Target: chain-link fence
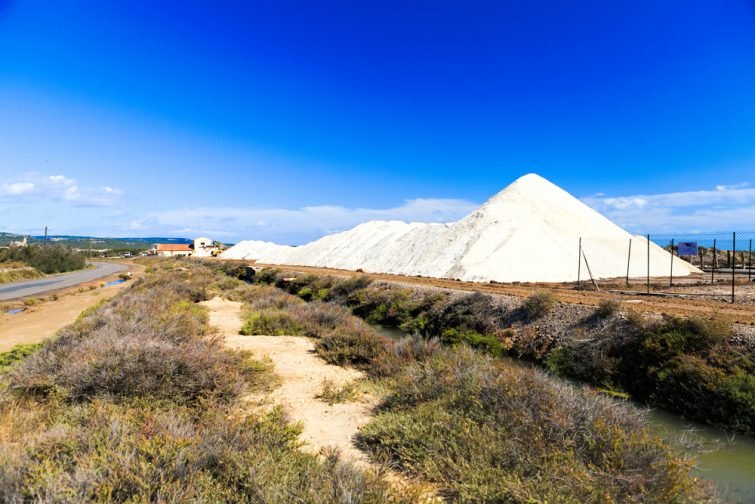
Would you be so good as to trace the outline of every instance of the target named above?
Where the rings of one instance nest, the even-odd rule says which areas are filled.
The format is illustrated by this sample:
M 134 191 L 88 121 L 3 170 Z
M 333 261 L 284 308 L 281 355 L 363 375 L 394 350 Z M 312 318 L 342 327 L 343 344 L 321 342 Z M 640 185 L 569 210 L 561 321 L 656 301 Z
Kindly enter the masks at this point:
M 697 296 L 728 299 L 735 302 L 738 291 L 755 302 L 755 275 L 753 251 L 755 231 L 734 232 L 700 233 L 695 232 L 640 235 L 625 239 L 605 239 L 601 237 L 580 237 L 579 242 L 579 259 L 576 263 L 578 284 L 581 288 L 590 285 L 600 289 L 598 279 L 615 287 L 616 282 L 623 280 L 626 288 L 635 293 L 644 290 L 647 294 Z

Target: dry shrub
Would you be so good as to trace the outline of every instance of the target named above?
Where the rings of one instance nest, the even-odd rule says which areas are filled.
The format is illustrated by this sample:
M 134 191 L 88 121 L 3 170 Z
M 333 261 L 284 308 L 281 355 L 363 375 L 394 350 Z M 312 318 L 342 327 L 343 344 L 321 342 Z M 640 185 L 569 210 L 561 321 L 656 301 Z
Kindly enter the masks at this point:
M 357 397 L 357 383 L 352 381 L 339 386 L 336 383 L 329 379 L 325 379 L 321 384 L 321 390 L 315 397 L 322 400 L 331 406 L 337 404 L 354 401 Z
M 600 301 L 596 310 L 595 315 L 600 318 L 606 319 L 616 314 L 620 310 L 621 306 L 620 301 L 613 299 L 605 299 Z
M 296 318 L 303 328 L 303 333 L 307 336 L 320 338 L 337 329 L 343 330 L 355 324 L 360 325 L 363 323 L 355 318 L 348 309 L 337 305 L 329 303 L 314 302 L 304 305 L 297 306 L 291 310 L 292 315 Z
M 133 287 L 88 312 L 49 343 L 13 368 L 8 379 L 16 392 L 10 394 L 5 381 L 0 382 L 0 502 L 241 502 L 378 503 L 410 501 L 411 497 L 394 495 L 379 476 L 342 462 L 334 452 L 327 453 L 324 460 L 299 450 L 299 427 L 290 425 L 279 409 L 264 415 L 251 414 L 245 406 L 242 415 L 232 399 L 242 390 L 266 389 L 272 381 L 269 363 L 251 361 L 247 354 L 227 352 L 207 331 L 207 313 L 190 301 L 203 295 L 213 280 L 202 267 L 187 263 L 181 268 L 157 268 Z
M 511 338 L 511 346 L 510 350 L 518 357 L 538 361 L 542 360 L 550 350 L 554 344 L 554 340 L 552 337 L 544 336 L 539 332 L 537 328 L 530 325 L 526 326 L 515 332 L 510 332 Z
M 483 335 L 491 335 L 498 332 L 500 323 L 507 313 L 505 308 L 495 302 L 492 296 L 481 293 L 473 293 L 464 296 L 448 304 L 445 297 L 435 295 L 433 302 L 433 308 L 427 311 L 428 321 L 426 325 L 426 334 L 440 337 L 446 330 L 470 330 Z
M 238 296 L 239 300 L 247 303 L 251 310 L 262 310 L 270 308 L 279 309 L 286 309 L 290 307 L 303 304 L 303 301 L 277 288 L 269 286 L 249 286 L 242 290 Z
M 420 476 L 441 486 L 450 500 L 462 502 L 641 502 L 705 501 L 711 499 L 710 490 L 690 474 L 692 462 L 680 456 L 673 448 L 650 433 L 639 410 L 559 382 L 537 371 L 483 356 L 466 348 L 444 349 L 424 362 L 409 365 L 397 376 L 394 391 L 385 401 L 382 414 L 361 430 L 360 444 L 377 456 L 388 457 L 389 462 L 411 475 Z
M 350 296 L 359 291 L 368 287 L 373 282 L 367 275 L 359 275 L 335 280 L 332 286 L 330 295 L 333 300 L 340 303 L 344 303 Z
M 406 502 L 399 496 L 391 498 L 387 484 L 372 474 L 360 471 L 331 452 L 323 461 L 299 450 L 298 429 L 290 425 L 278 409 L 264 416 L 247 416 L 241 420 L 228 417 L 224 411 L 205 411 L 200 419 L 195 410 L 176 406 L 165 410 L 142 403 L 134 407 L 95 402 L 71 411 L 39 435 L 27 435 L 24 444 L 29 448 L 24 451 L 12 450 L 9 445 L 0 447 L 0 500 L 10 503 L 33 502 L 206 502 L 272 503 L 303 502 L 318 504 L 363 502 L 368 503 Z
M 534 320 L 543 317 L 552 311 L 556 304 L 555 296 L 549 291 L 545 290 L 538 290 L 523 301 L 522 308 L 523 310 L 529 320 Z
M 378 334 L 375 330 L 367 326 L 354 325 L 344 330 L 335 330 L 318 340 L 316 344 L 316 351 L 325 361 L 334 364 L 344 366 L 348 365 L 364 369 L 370 368 L 374 362 L 386 359 L 390 351 L 391 340 Z
M 236 370 L 240 363 L 237 357 L 224 350 L 220 341 L 207 337 L 208 328 L 206 311 L 188 300 L 196 296 L 202 288 L 204 272 L 199 270 L 197 278 L 167 279 L 159 276 L 146 282 L 85 314 L 75 323 L 61 331 L 59 336 L 8 373 L 11 386 L 16 391 L 38 395 L 61 394 L 73 400 L 92 399 L 100 396 L 169 398 L 178 401 L 193 401 L 206 396 L 232 397 L 240 391 L 243 381 Z

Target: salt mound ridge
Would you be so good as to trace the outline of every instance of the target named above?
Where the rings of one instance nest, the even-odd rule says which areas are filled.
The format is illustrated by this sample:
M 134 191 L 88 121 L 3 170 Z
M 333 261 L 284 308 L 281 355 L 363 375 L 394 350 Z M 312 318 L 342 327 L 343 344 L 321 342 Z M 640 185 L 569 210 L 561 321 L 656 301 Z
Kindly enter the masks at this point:
M 259 241 L 243 241 L 222 254 L 222 258 L 255 260 L 264 264 L 309 266 L 455 279 L 480 282 L 563 282 L 577 280 L 579 238 L 594 278 L 613 278 L 626 276 L 629 240 L 633 239 L 629 270 L 632 277 L 644 277 L 647 273 L 647 240 L 643 237 L 635 237 L 562 189 L 536 174 L 528 174 L 518 179 L 466 217 L 453 224 L 409 223 L 398 221 L 371 221 L 344 232 L 333 234 L 299 247 L 294 247 Z M 650 243 L 650 273 L 657 276 L 666 275 L 673 260 L 675 275 L 684 276 L 700 270 Z M 581 266 L 581 279 L 589 279 L 584 260 Z

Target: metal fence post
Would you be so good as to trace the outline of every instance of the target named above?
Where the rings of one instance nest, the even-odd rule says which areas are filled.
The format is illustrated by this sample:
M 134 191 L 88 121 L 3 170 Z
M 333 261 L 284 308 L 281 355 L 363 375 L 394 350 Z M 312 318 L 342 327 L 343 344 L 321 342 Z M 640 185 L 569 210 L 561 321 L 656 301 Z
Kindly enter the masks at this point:
M 717 249 L 716 247 L 717 241 L 714 237 L 713 244 L 713 254 L 711 272 L 711 283 L 712 285 L 715 281 L 715 271 L 717 264 Z
M 650 236 L 648 233 L 647 238 L 647 292 L 649 295 L 650 291 Z
M 749 245 L 748 266 L 748 282 L 751 282 L 752 278 L 751 276 L 752 274 L 752 239 L 750 239 L 749 241 Z
M 626 286 L 629 287 L 630 281 L 629 282 L 630 276 L 630 266 L 631 254 L 632 244 L 632 240 L 630 237 L 629 242 L 628 256 L 627 263 Z
M 674 240 L 672 237 L 671 241 L 670 252 L 671 257 L 670 268 L 670 277 L 669 286 L 672 287 L 673 285 L 673 273 L 674 251 Z
M 577 277 L 578 285 L 578 290 L 581 290 L 581 269 L 582 251 L 581 242 L 582 244 L 582 239 L 580 236 L 579 240 L 578 259 L 578 279 Z
M 732 292 L 731 296 L 732 304 L 736 303 L 735 302 L 735 266 L 734 262 L 731 263 L 732 283 Z M 735 258 L 736 248 L 736 232 L 733 232 L 732 254 Z

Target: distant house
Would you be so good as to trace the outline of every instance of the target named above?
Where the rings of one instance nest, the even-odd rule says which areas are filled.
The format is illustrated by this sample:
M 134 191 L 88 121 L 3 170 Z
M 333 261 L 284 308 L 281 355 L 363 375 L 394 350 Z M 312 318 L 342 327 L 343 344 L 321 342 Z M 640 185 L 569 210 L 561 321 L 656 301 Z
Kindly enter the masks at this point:
M 159 244 L 155 244 L 155 252 L 157 256 L 164 257 L 184 256 L 188 256 L 192 254 L 193 250 L 191 245 L 187 244 L 161 244 L 157 243 Z
M 205 257 L 210 256 L 214 248 L 212 240 L 208 238 L 204 237 L 194 238 L 192 246 L 194 251 L 193 255 L 199 257 Z
M 19 241 L 11 241 L 9 245 L 11 247 L 17 247 L 21 248 L 26 247 L 28 246 L 27 237 L 23 237 L 23 240 Z
M 198 250 L 202 248 L 206 248 L 213 247 L 213 243 L 211 239 L 204 237 L 198 237 L 200 238 L 195 238 L 193 241 L 194 251 Z
M 205 237 L 200 237 L 193 240 L 193 248 L 194 252 L 193 255 L 199 257 L 209 257 L 218 255 L 225 248 L 217 242 Z

